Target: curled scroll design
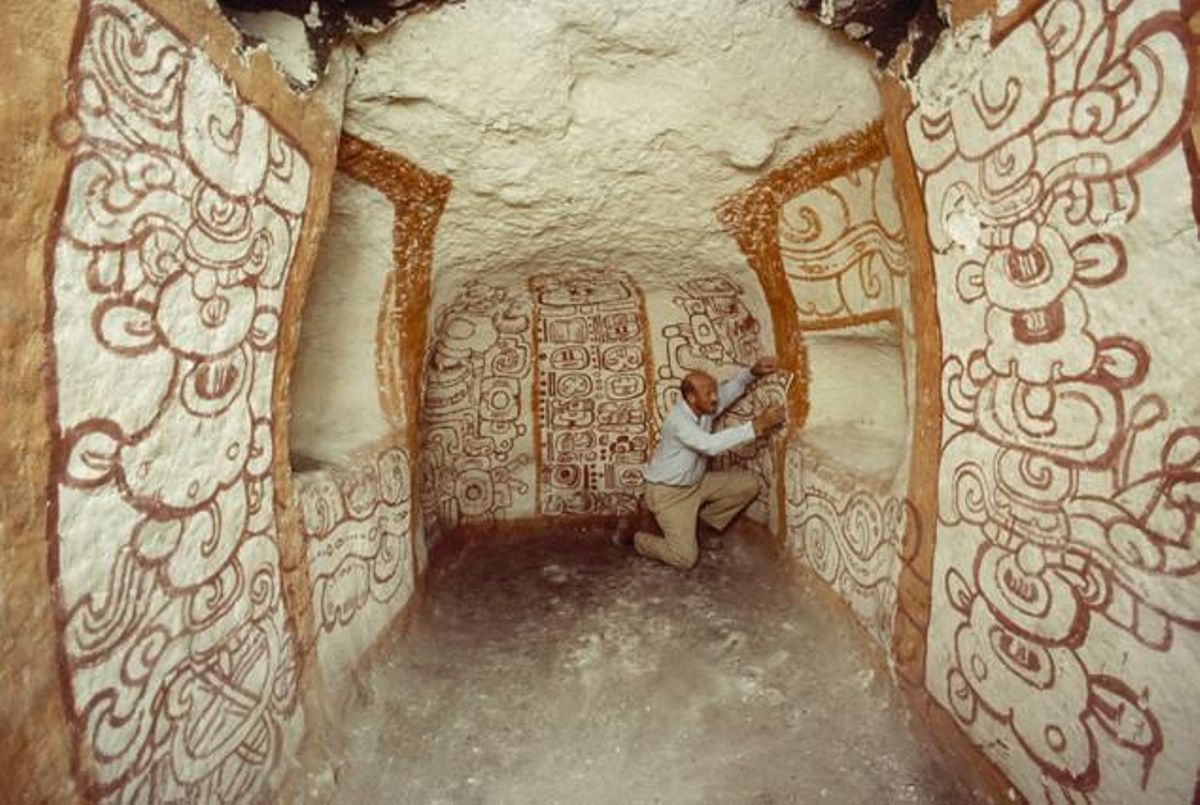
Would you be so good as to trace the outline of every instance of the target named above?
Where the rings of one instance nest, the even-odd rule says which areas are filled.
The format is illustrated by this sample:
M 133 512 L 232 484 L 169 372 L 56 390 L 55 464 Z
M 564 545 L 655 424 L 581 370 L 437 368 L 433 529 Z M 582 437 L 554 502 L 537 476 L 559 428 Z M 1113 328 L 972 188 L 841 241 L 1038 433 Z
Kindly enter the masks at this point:
M 871 491 L 850 473 L 827 466 L 801 444 L 792 444 L 788 448 L 787 539 L 790 552 L 810 568 L 845 600 L 861 623 L 882 646 L 890 645 L 898 593 L 896 578 L 901 559 L 900 553 L 909 518 L 908 506 L 903 499 Z
M 916 109 L 907 129 L 928 209 L 944 343 L 942 383 L 945 440 L 941 448 L 938 539 L 927 681 L 971 734 L 1031 797 L 1073 802 L 1103 791 L 1108 798 L 1136 797 L 1181 783 L 1169 778 L 1187 763 L 1158 762 L 1172 751 L 1164 724 L 1175 716 L 1154 691 L 1167 681 L 1098 660 L 1117 645 L 1135 658 L 1170 651 L 1179 634 L 1200 628 L 1200 544 L 1196 532 L 1200 447 L 1196 429 L 1171 412 L 1168 399 L 1148 387 L 1152 357 L 1147 342 L 1128 333 L 1139 325 L 1103 303 L 1135 268 L 1122 228 L 1141 213 L 1145 193 L 1138 176 L 1175 149 L 1192 118 L 1194 57 L 1180 10 L 1168 3 L 1104 3 L 1087 0 L 1054 0 L 1016 28 L 997 47 L 969 89 L 942 109 Z M 1137 768 L 1138 774 L 1104 776 L 1113 768 Z
M 891 159 L 885 159 L 862 166 L 798 194 L 783 202 L 779 210 L 778 237 L 782 266 L 796 303 L 798 316 L 805 325 L 818 326 L 831 321 L 853 320 L 894 310 L 902 305 L 901 289 L 909 270 L 909 259 L 894 184 Z
M 318 625 L 323 635 L 345 626 L 367 609 L 389 613 L 403 603 L 403 593 L 410 585 L 408 536 L 412 526 L 410 462 L 407 452 L 400 447 L 389 447 L 365 459 L 346 466 L 299 475 L 296 481 L 296 496 L 301 514 L 301 528 L 308 546 L 309 566 Z
M 135 801 L 243 801 L 267 791 L 288 742 L 298 738 L 295 641 L 283 605 L 274 507 L 272 389 L 284 284 L 293 261 L 309 193 L 309 161 L 266 115 L 235 92 L 206 56 L 133 0 L 94 0 L 84 4 L 70 72 L 70 110 L 55 129 L 70 159 L 47 267 L 53 432 L 55 437 L 50 538 L 60 611 L 62 668 L 81 782 L 89 796 Z
M 426 539 L 431 545 L 463 523 L 490 523 L 512 516 L 512 508 L 533 490 L 532 433 L 526 423 L 532 415 L 532 377 L 534 370 L 531 303 L 523 288 L 515 289 L 469 280 L 452 302 L 439 309 L 435 320 L 425 383 L 421 440 L 421 501 Z

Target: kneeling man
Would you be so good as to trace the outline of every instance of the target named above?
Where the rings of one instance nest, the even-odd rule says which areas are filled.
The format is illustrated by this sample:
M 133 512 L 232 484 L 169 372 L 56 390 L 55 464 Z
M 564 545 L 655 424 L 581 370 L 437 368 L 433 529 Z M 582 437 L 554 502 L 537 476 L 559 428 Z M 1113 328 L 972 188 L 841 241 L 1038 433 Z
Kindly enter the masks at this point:
M 639 530 L 632 539 L 638 553 L 682 569 L 692 568 L 698 561 L 697 516 L 719 532 L 757 496 L 758 488 L 754 475 L 744 471 L 707 471 L 708 458 L 753 440 L 783 423 L 785 412 L 782 406 L 772 406 L 748 422 L 712 433 L 712 420 L 743 395 L 754 379 L 775 372 L 775 358 L 761 358 L 753 367 L 740 369 L 733 377 L 718 386 L 714 378 L 703 372 L 691 372 L 681 380 L 681 396 L 664 419 L 659 447 L 644 474 L 645 484 L 644 502 L 662 530 L 662 536 Z

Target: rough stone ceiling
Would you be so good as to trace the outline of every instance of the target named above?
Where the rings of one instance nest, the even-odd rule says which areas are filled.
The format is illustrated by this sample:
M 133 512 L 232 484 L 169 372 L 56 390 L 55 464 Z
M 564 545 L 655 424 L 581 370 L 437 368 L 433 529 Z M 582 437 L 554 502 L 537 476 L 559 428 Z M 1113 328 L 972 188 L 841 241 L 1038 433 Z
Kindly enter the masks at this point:
M 367 43 L 347 98 L 346 129 L 453 179 L 454 188 L 437 234 L 434 270 L 438 289 L 452 287 L 467 276 L 514 277 L 527 273 L 575 268 L 618 268 L 648 281 L 746 269 L 731 237 L 721 229 L 714 214 L 721 200 L 816 144 L 865 126 L 880 114 L 870 56 L 797 12 L 784 0 L 696 0 L 615 0 L 581 3 L 570 0 L 475 0 L 417 13 Z
M 928 55 L 945 24 L 939 13 L 937 0 L 789 0 L 796 9 L 814 14 L 824 25 L 844 31 L 847 36 L 866 45 L 876 54 L 878 66 L 888 65 L 905 41 L 912 44 L 908 67 L 909 73 L 915 73 Z M 465 0 L 217 0 L 222 7 L 233 12 L 278 12 L 305 19 L 310 41 L 322 70 L 331 46 L 349 31 L 363 27 L 377 30 L 414 11 L 431 8 L 446 2 L 461 2 Z

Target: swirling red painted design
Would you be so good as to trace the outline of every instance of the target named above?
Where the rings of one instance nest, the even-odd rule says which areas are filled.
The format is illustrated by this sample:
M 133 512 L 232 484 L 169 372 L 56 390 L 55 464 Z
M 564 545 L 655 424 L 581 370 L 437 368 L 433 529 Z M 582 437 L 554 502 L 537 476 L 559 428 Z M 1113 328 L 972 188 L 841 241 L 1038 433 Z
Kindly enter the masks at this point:
M 904 305 L 903 291 L 909 269 L 909 259 L 893 183 L 891 161 L 887 158 L 856 168 L 787 199 L 779 207 L 778 237 L 782 266 L 795 301 L 800 326 L 805 329 L 828 328 L 893 312 Z
M 907 505 L 903 499 L 873 491 L 851 472 L 836 470 L 798 442 L 789 446 L 787 453 L 787 538 L 790 552 L 833 588 L 877 641 L 884 646 L 890 645 L 897 600 L 897 580 L 901 546 L 908 523 Z
M 309 566 L 317 624 L 322 633 L 319 640 L 365 614 L 381 616 L 373 620 L 381 629 L 403 604 L 412 588 L 409 543 L 412 524 L 409 458 L 403 449 L 392 446 L 365 460 L 347 466 L 301 474 L 296 477 L 296 496 L 301 514 L 301 525 L 308 547 Z
M 267 789 L 289 742 L 299 738 L 294 640 L 282 601 L 272 476 L 272 386 L 283 293 L 308 201 L 309 167 L 303 154 L 263 113 L 243 100 L 201 52 L 131 0 L 85 2 L 71 72 L 71 119 L 58 126 L 71 153 L 48 276 L 55 446 L 50 535 L 60 611 L 63 670 L 81 780 L 88 795 L 133 801 L 245 801 Z
M 1148 201 L 1139 178 L 1168 157 L 1184 165 L 1179 143 L 1192 114 L 1193 52 L 1179 7 L 1167 2 L 1109 3 L 1061 0 L 1048 3 L 1001 41 L 967 91 L 939 110 L 918 106 L 907 125 L 928 211 L 942 323 L 944 429 L 926 684 L 1028 796 L 1071 802 L 1097 793 L 1115 801 L 1191 789 L 1192 748 L 1171 743 L 1185 700 L 1170 673 L 1149 671 L 1182 662 L 1172 645 L 1200 628 L 1200 543 L 1196 538 L 1200 434 L 1173 411 L 1174 399 L 1156 390 L 1149 327 L 1166 325 L 1123 316 L 1116 293 L 1141 294 L 1128 275 L 1152 276 L 1154 257 L 1145 244 L 1127 240 Z
M 421 496 L 427 541 L 432 544 L 462 523 L 489 523 L 512 514 L 512 507 L 533 490 L 532 434 L 525 422 L 531 410 L 533 358 L 530 303 L 523 288 L 511 289 L 471 280 L 436 316 L 423 405 Z

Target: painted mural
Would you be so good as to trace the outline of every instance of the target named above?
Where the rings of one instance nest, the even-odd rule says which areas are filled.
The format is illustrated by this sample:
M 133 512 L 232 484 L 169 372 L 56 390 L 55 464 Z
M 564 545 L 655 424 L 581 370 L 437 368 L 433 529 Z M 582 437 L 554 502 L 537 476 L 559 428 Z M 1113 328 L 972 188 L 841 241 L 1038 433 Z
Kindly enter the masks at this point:
M 885 191 L 890 173 L 882 122 L 876 121 L 867 127 L 811 149 L 770 172 L 740 192 L 723 201 L 716 218 L 732 236 L 761 285 L 770 313 L 773 338 L 781 368 L 793 374 L 787 393 L 788 435 L 795 435 L 807 420 L 809 409 L 809 373 L 804 331 L 844 327 L 895 316 L 894 303 L 906 264 L 896 238 L 895 206 Z
M 888 322 L 906 334 L 912 332 L 906 318 L 910 260 L 882 126 L 877 123 L 796 157 L 725 203 L 719 215 L 767 290 L 782 358 L 790 356 L 806 373 L 810 354 L 825 331 L 840 336 L 840 349 L 853 350 L 853 337 L 861 335 L 866 345 L 880 333 L 863 334 L 862 326 Z M 905 499 L 855 473 L 853 455 L 835 466 L 828 455 L 807 448 L 801 424 L 808 418 L 812 378 L 803 378 L 800 401 L 790 400 L 790 420 L 798 423 L 789 430 L 786 449 L 771 457 L 779 468 L 785 518 L 779 524 L 790 553 L 835 589 L 875 639 L 889 646 L 897 603 L 901 545 L 908 520 Z M 819 411 L 822 421 L 838 422 L 837 412 Z M 749 447 L 766 454 L 763 444 Z M 902 402 L 910 391 L 895 396 Z
M 800 329 L 825 329 L 892 317 L 904 306 L 909 260 L 900 213 L 895 193 L 891 159 L 882 158 L 835 177 L 822 184 L 792 196 L 780 205 L 778 231 L 780 257 L 795 302 Z
M 417 489 L 410 457 L 420 446 L 419 410 L 434 232 L 450 190 L 449 179 L 426 172 L 399 155 L 344 132 L 339 139 L 337 168 L 342 177 L 381 192 L 391 204 L 390 259 L 382 284 L 375 324 L 373 372 L 358 379 L 375 387 L 389 433 L 377 442 L 355 444 L 348 458 L 332 466 L 320 465 L 296 475 L 294 488 L 309 565 L 319 662 L 335 685 L 343 670 L 353 667 L 408 603 L 415 588 L 422 525 L 414 508 Z M 372 271 L 367 265 L 345 264 L 346 255 L 332 253 L 319 267 L 331 273 L 315 282 L 342 288 L 352 271 Z M 319 365 L 321 383 L 337 382 L 355 370 L 342 361 L 330 366 Z M 333 333 L 314 329 L 318 336 L 338 337 L 337 324 Z M 338 307 L 330 316 L 345 315 L 345 307 Z M 306 358 L 302 347 L 297 364 Z
M 534 335 L 537 345 L 537 393 L 535 413 L 538 430 L 538 512 L 549 515 L 570 514 L 625 513 L 635 510 L 642 483 L 642 468 L 649 457 L 648 376 L 648 328 L 641 293 L 628 276 L 618 273 L 565 272 L 533 277 L 530 282 L 534 314 Z
M 427 541 L 430 546 L 461 523 L 483 523 L 532 514 L 532 502 L 525 500 L 536 491 L 531 422 L 534 353 L 531 304 L 524 288 L 507 288 L 471 280 L 452 302 L 437 312 L 427 369 L 421 437 L 421 497 Z
M 779 254 L 802 330 L 857 333 L 859 326 L 884 321 L 903 327 L 907 308 L 910 259 L 895 191 L 891 159 L 885 158 L 860 164 L 784 201 L 779 208 Z M 867 630 L 882 646 L 890 646 L 898 595 L 899 556 L 907 522 L 907 501 L 892 494 L 891 486 L 879 489 L 855 472 L 854 455 L 833 457 L 807 449 L 802 432 L 790 441 L 787 456 L 787 542 L 789 551 L 835 590 Z
M 908 523 L 907 503 L 903 498 L 871 489 L 851 472 L 832 466 L 795 441 L 787 449 L 787 542 L 790 553 L 809 567 L 845 601 L 859 621 L 882 646 L 890 647 L 898 593 L 897 580 L 901 548 Z
M 318 639 L 318 655 L 325 664 L 353 665 L 409 599 L 415 586 L 411 534 L 414 524 L 411 495 L 410 460 L 401 447 L 389 447 L 350 465 L 298 474 L 294 483 L 307 550 Z M 357 628 L 346 630 L 353 620 Z
M 676 398 L 680 378 L 693 368 L 727 376 L 736 365 L 751 365 L 765 350 L 760 326 L 739 283 L 722 275 L 690 280 L 676 288 L 644 290 L 622 271 L 565 271 L 531 276 L 525 284 L 470 283 L 437 314 L 430 354 L 422 435 L 422 505 L 440 533 L 461 525 L 486 525 L 536 516 L 609 516 L 632 512 L 642 491 L 642 470 L 654 450 L 658 421 Z M 777 468 L 773 443 L 757 442 L 714 460 L 714 467 L 744 467 L 758 474 L 765 495 L 751 507 L 750 515 L 766 522 Z M 749 419 L 764 406 L 783 401 L 781 378 L 766 378 L 729 411 L 720 426 Z
M 72 153 L 48 264 L 51 420 L 55 441 L 49 540 L 61 629 L 60 662 L 81 783 L 89 797 L 127 801 L 246 801 L 262 794 L 300 732 L 294 636 L 284 609 L 274 509 L 272 391 L 283 294 L 309 198 L 309 166 L 304 154 L 259 110 L 239 97 L 205 55 L 132 0 L 85 1 L 71 69 L 71 113 L 56 129 L 61 143 Z
M 713 275 L 684 281 L 669 295 L 672 306 L 660 305 L 660 351 L 655 373 L 655 404 L 656 422 L 660 422 L 678 398 L 680 381 L 689 371 L 704 371 L 720 379 L 728 376 L 736 367 L 753 365 L 760 356 L 769 352 L 762 344 L 762 326 L 748 306 L 744 288 L 740 283 L 726 276 Z M 713 469 L 743 468 L 753 472 L 759 483 L 760 495 L 746 510 L 758 522 L 769 523 L 774 491 L 777 438 L 756 440 L 710 460 Z M 750 420 L 758 412 L 771 405 L 782 405 L 784 401 L 782 375 L 759 379 L 713 426 L 718 429 Z
M 1034 801 L 1186 801 L 1192 794 L 1198 768 L 1193 726 L 1200 717 L 1194 664 L 1200 645 L 1200 544 L 1197 539 L 1200 438 L 1194 392 L 1200 377 L 1180 338 L 1191 330 L 1189 312 L 1170 300 L 1196 298 L 1194 227 L 1187 165 L 1180 142 L 1193 117 L 1194 52 L 1179 5 L 1165 0 L 1110 3 L 1060 0 L 1046 3 L 1003 38 L 966 91 L 943 108 L 919 105 L 906 126 L 928 211 L 942 329 L 942 437 L 926 684 L 975 742 Z
M 415 435 L 421 396 L 420 379 L 428 330 L 426 313 L 430 303 L 434 235 L 451 189 L 449 178 L 425 171 L 403 157 L 343 131 L 339 142 L 338 171 L 385 194 L 394 207 L 392 239 L 394 271 L 387 276 L 378 316 L 376 342 L 376 369 L 381 407 L 394 429 Z M 416 439 L 408 442 L 415 449 Z

